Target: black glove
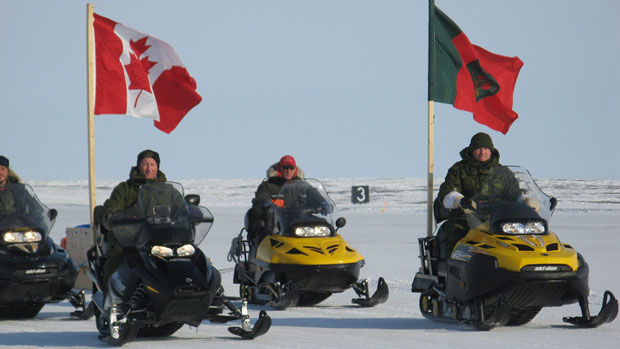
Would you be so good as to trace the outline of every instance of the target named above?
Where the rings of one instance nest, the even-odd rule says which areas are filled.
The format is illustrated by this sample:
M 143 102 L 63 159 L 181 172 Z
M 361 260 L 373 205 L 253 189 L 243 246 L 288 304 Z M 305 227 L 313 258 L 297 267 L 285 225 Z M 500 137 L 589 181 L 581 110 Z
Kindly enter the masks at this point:
M 330 205 L 326 202 L 321 205 L 321 214 L 324 215 L 330 214 L 332 211 L 331 205 Z
M 459 202 L 459 207 L 464 210 L 470 210 L 475 211 L 476 209 L 476 204 L 474 201 L 467 197 L 463 197 Z
M 121 210 L 117 209 L 113 209 L 107 212 L 108 213 L 103 214 L 103 219 L 102 217 L 101 223 L 105 229 L 110 230 L 112 229 L 112 221 L 118 218 L 118 217 L 121 213 Z

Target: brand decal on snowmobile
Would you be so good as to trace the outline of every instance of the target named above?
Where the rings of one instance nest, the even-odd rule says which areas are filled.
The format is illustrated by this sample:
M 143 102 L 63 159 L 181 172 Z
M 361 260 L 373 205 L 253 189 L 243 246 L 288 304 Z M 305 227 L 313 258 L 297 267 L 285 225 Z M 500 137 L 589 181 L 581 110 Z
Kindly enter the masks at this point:
M 26 275 L 35 274 L 39 274 L 46 273 L 46 269 L 28 269 L 30 270 L 26 270 L 25 273 Z
M 542 266 L 538 266 L 534 268 L 534 271 L 558 271 L 558 266 L 546 265 Z

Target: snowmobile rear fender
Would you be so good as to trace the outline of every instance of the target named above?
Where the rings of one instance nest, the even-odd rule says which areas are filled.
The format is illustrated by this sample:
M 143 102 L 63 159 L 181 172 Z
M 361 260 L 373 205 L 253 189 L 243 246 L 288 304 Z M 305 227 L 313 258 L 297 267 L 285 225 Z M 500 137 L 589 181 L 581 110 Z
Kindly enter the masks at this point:
M 422 293 L 429 290 L 438 282 L 438 277 L 418 272 L 416 274 L 412 284 L 412 292 L 418 292 Z

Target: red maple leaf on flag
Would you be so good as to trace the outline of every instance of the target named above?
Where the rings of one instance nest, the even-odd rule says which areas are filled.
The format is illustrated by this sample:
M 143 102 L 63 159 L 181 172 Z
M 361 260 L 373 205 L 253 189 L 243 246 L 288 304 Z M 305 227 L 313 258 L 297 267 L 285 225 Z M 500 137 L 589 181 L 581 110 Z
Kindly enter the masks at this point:
M 130 40 L 130 45 L 132 52 L 130 55 L 130 63 L 125 66 L 130 82 L 128 89 L 141 90 L 135 101 L 134 108 L 142 91 L 145 90 L 150 93 L 152 93 L 151 85 L 150 85 L 148 77 L 148 72 L 157 62 L 148 61 L 148 56 L 146 56 L 141 59 L 139 57 L 151 46 L 146 44 L 148 36 L 136 41 Z

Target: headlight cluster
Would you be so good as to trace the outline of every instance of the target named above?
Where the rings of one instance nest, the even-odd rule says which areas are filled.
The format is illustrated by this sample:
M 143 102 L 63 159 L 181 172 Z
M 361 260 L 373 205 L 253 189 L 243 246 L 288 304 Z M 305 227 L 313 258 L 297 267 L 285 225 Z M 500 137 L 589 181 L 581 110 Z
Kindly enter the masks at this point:
M 516 235 L 538 235 L 545 234 L 545 225 L 541 222 L 528 222 L 526 223 L 505 223 L 501 224 L 501 228 L 503 233 L 507 234 Z
M 325 226 L 301 226 L 303 227 L 299 227 L 295 228 L 295 235 L 299 237 L 319 237 L 328 236 L 332 233 L 331 232 L 329 228 Z
M 161 258 L 170 258 L 175 256 L 175 251 L 171 248 L 164 246 L 155 245 L 151 249 L 151 255 Z M 176 249 L 176 257 L 188 257 L 194 255 L 195 251 L 195 247 L 190 244 L 186 244 Z
M 25 243 L 38 242 L 42 240 L 42 236 L 39 232 L 33 231 L 24 231 L 22 232 L 8 232 L 4 233 L 3 240 L 8 243 Z

